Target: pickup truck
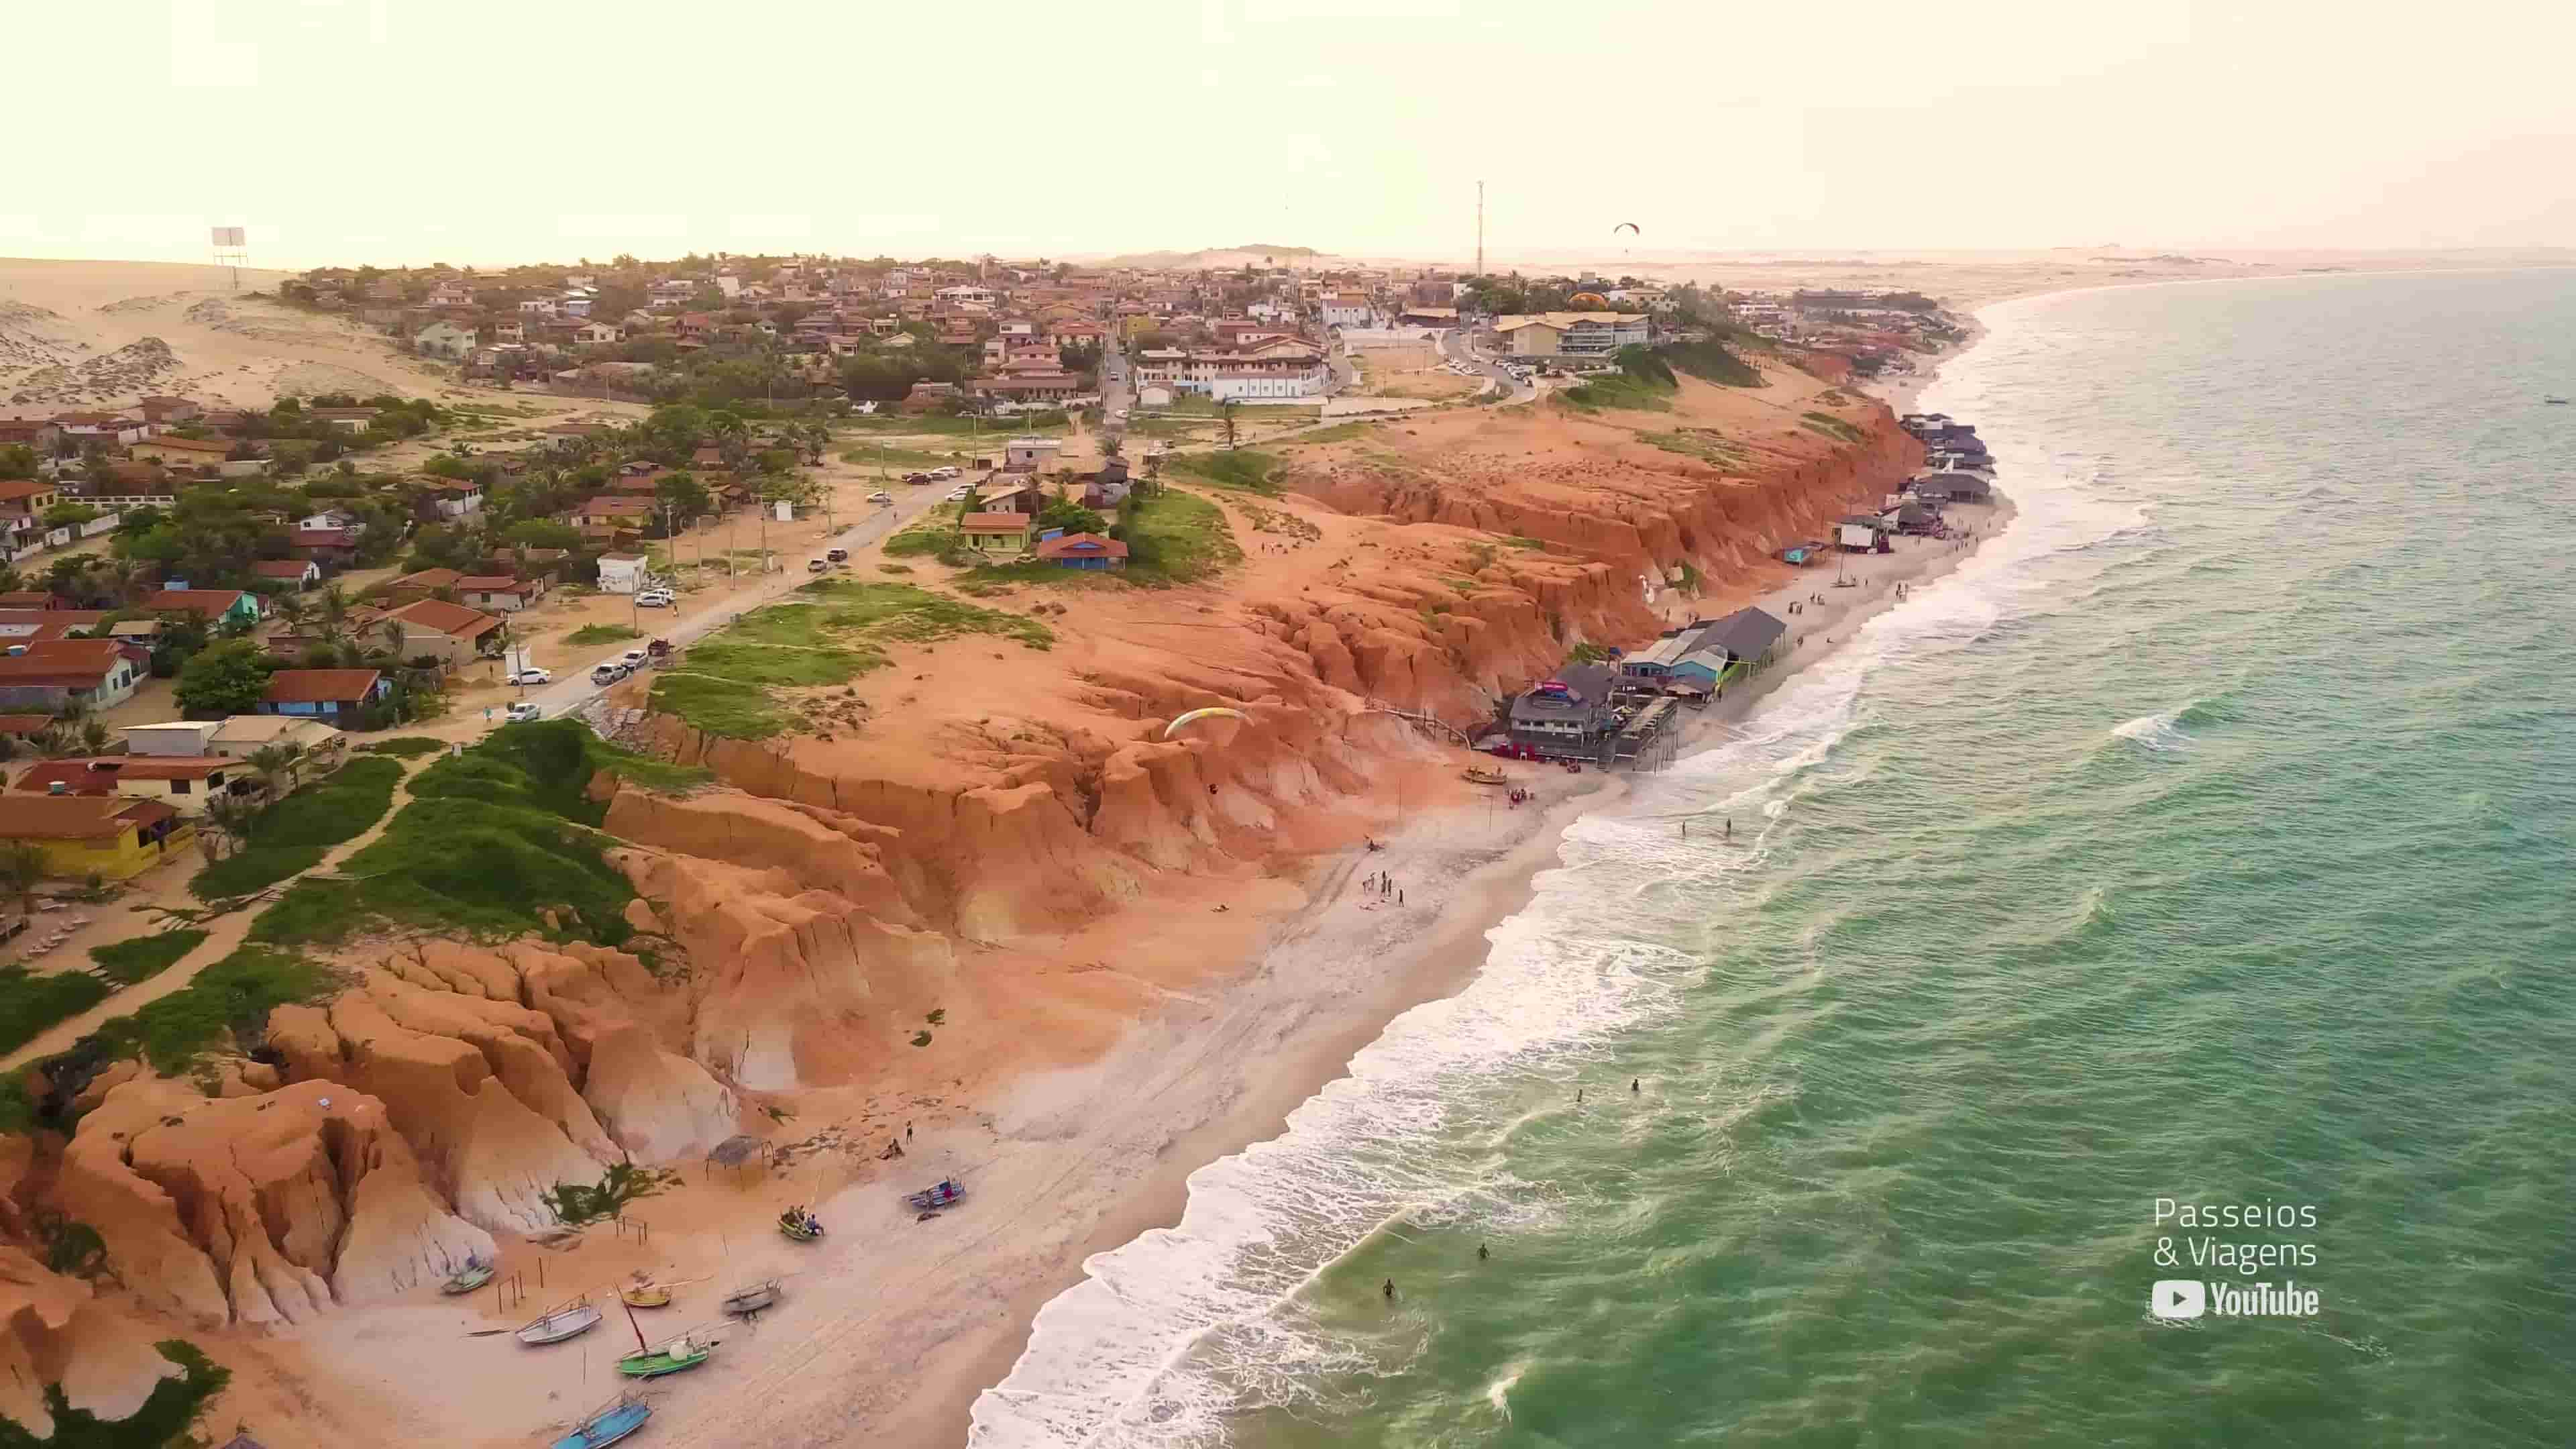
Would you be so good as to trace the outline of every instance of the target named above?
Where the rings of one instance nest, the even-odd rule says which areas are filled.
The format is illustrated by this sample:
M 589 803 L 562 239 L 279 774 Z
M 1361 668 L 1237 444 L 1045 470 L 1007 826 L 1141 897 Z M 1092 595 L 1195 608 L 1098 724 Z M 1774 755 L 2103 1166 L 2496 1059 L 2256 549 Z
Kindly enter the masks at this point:
M 590 672 L 590 680 L 595 685 L 604 686 L 613 684 L 627 677 L 631 671 L 624 663 L 615 661 L 600 663 Z

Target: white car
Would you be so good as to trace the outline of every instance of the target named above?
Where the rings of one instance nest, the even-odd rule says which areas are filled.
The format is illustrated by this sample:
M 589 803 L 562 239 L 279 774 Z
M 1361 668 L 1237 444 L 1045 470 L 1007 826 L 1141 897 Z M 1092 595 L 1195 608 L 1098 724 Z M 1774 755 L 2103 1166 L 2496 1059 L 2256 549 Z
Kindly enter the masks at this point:
M 640 591 L 635 598 L 636 607 L 674 607 L 675 597 L 671 590 L 656 588 Z
M 870 504 L 891 505 L 894 501 L 893 496 L 888 492 L 880 490 L 868 495 L 867 500 Z
M 972 495 L 973 490 L 968 487 L 961 487 L 945 494 L 945 501 L 952 502 L 962 502 Z
M 552 676 L 549 670 L 541 667 L 528 667 L 507 676 L 507 683 L 514 685 L 544 685 L 552 682 Z
M 506 711 L 506 721 L 511 722 L 533 721 L 542 718 L 541 706 L 533 702 L 522 701 L 510 704 Z
M 645 667 L 648 657 L 647 651 L 641 648 L 634 648 L 624 651 L 618 659 L 629 672 Z
M 623 663 L 613 660 L 596 665 L 589 676 L 592 684 L 603 686 L 609 685 L 627 677 L 631 671 Z
M 961 470 L 953 465 L 943 465 L 929 470 L 932 478 L 939 480 L 955 479 L 961 476 Z

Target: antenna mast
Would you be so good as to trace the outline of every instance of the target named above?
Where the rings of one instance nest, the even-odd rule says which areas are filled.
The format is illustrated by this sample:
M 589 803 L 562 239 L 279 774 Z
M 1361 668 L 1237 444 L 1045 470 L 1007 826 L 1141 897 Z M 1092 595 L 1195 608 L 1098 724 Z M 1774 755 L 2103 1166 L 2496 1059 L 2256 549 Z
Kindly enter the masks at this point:
M 1480 180 L 1477 184 L 1477 227 L 1476 272 L 1480 277 L 1484 272 L 1484 199 L 1485 183 Z

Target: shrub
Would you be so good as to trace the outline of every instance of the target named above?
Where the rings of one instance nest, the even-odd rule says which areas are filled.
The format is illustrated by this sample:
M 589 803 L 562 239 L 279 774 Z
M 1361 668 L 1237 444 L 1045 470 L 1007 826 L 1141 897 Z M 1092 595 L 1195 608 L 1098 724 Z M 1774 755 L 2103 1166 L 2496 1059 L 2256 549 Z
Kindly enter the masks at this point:
M 122 985 L 131 985 L 149 979 L 184 957 L 207 937 L 207 931 L 195 929 L 179 929 L 91 948 L 90 955 L 102 973 Z
M 21 966 L 0 967 L 0 1052 L 14 1051 L 51 1027 L 105 1000 L 111 992 L 109 984 L 85 973 L 73 972 L 33 975 Z
M 278 800 L 250 821 L 246 845 L 232 856 L 209 865 L 191 881 L 191 891 L 202 900 L 226 899 L 250 894 L 317 866 L 330 848 L 363 833 L 385 815 L 404 769 L 394 758 L 353 759 L 337 773 Z

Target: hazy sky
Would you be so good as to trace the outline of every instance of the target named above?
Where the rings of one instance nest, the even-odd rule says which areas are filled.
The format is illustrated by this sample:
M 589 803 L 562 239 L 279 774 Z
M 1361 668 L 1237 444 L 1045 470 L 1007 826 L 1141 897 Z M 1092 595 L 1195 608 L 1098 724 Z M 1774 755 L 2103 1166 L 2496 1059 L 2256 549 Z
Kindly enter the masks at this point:
M 2297 3 L 1534 3 L 1468 0 L 1171 0 L 672 4 L 645 0 L 17 0 L 7 8 L 13 182 L 0 197 L 0 254 L 203 261 L 209 224 L 248 223 L 255 264 L 502 262 L 702 250 L 1049 256 L 1264 242 L 1357 253 L 1464 258 L 1473 247 L 1475 182 L 1488 182 L 1487 241 L 1495 251 L 1599 246 L 1623 219 L 1661 249 L 2576 245 L 2576 4 L 2466 1 L 2436 8 Z

